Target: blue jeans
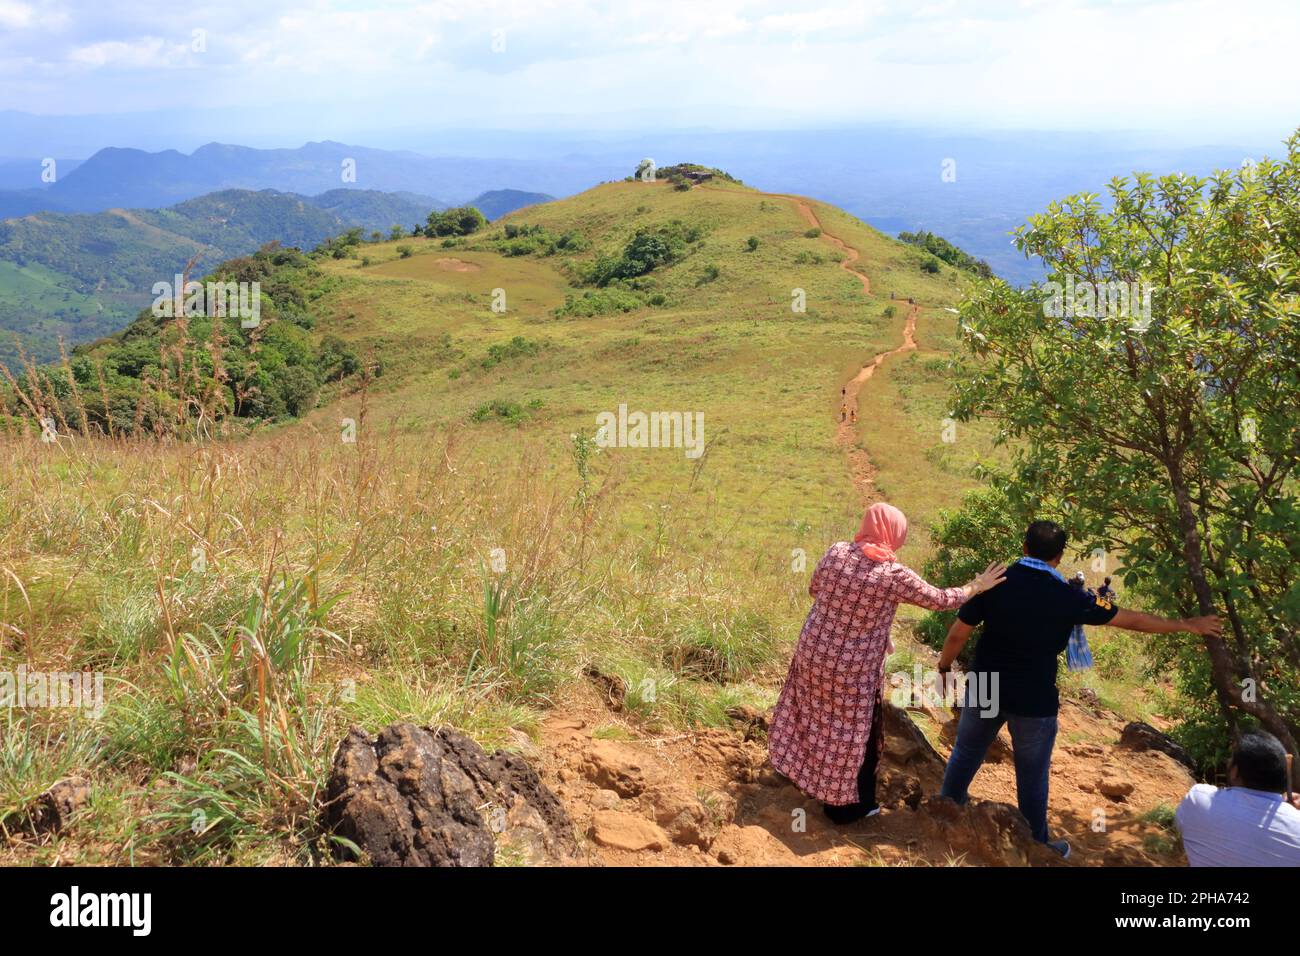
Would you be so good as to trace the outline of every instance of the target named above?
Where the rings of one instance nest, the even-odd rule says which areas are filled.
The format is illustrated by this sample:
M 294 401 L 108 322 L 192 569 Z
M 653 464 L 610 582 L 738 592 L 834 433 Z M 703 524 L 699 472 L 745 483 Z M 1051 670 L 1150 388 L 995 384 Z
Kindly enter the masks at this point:
M 978 707 L 962 707 L 953 750 L 946 767 L 941 794 L 961 804 L 966 804 L 968 787 L 982 764 L 987 751 L 1004 723 L 1008 724 L 1012 740 L 1019 810 L 1029 823 L 1034 839 L 1047 843 L 1047 814 L 1051 757 L 1057 730 L 1057 717 L 1026 717 L 1000 713 L 993 716 L 982 716 Z

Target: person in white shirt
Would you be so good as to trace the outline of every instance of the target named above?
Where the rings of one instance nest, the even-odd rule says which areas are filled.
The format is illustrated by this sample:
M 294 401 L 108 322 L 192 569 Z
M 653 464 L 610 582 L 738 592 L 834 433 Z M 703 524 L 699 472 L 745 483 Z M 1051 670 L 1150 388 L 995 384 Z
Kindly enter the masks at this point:
M 1272 734 L 1256 731 L 1242 734 L 1228 770 L 1228 788 L 1202 784 L 1194 785 L 1177 808 L 1176 819 L 1190 866 L 1300 866 L 1300 798 L 1291 794 L 1286 751 Z

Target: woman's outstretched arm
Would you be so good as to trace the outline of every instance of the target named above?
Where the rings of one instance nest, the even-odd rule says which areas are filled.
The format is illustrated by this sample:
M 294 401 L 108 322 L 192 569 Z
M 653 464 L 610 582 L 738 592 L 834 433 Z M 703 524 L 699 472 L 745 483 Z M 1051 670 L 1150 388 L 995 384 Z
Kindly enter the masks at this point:
M 943 589 L 933 586 L 909 568 L 901 565 L 898 577 L 898 595 L 900 600 L 929 610 L 950 610 L 958 607 L 971 597 L 996 586 L 1005 579 L 1006 565 L 995 561 L 964 586 Z

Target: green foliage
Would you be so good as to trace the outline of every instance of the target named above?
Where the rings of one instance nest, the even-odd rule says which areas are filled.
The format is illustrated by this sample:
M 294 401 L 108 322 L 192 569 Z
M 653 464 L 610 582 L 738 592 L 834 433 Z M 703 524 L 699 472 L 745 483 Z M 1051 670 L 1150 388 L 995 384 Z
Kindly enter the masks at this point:
M 618 312 L 627 313 L 643 308 L 648 304 L 663 304 L 665 298 L 660 294 L 653 295 L 648 298 L 641 293 L 628 287 L 624 284 L 620 283 L 592 290 L 587 290 L 579 295 L 567 294 L 564 303 L 552 312 L 558 317 L 590 317 Z M 651 298 L 658 300 L 650 303 Z
M 177 743 L 202 751 L 192 773 L 165 773 L 171 784 L 151 820 L 157 830 L 150 836 L 182 861 L 200 859 L 222 852 L 271 824 L 303 837 L 311 834 L 310 813 L 324 778 L 329 746 L 323 701 L 309 699 L 308 690 L 316 660 L 324 646 L 341 642 L 325 625 L 329 611 L 342 595 L 320 601 L 315 571 L 299 577 L 283 576 L 249 599 L 236 625 L 224 633 L 207 625 L 201 633 L 182 635 L 164 666 L 174 714 L 185 732 Z M 268 819 L 272 806 L 295 810 L 275 824 Z
M 656 169 L 656 177 L 672 182 L 680 188 L 690 189 L 693 184 L 709 180 L 716 180 L 740 184 L 742 181 L 720 169 L 693 163 L 680 163 Z M 639 179 L 642 165 L 638 165 L 635 175 Z
M 488 355 L 479 363 L 483 369 L 491 369 L 502 362 L 515 358 L 533 356 L 539 353 L 545 344 L 522 336 L 514 336 L 508 343 L 496 343 L 488 347 Z
M 98 736 L 91 725 L 70 721 L 58 727 L 50 721 L 39 727 L 36 718 L 11 707 L 0 710 L 0 835 L 20 826 L 37 797 L 58 781 L 76 772 L 85 772 L 98 761 L 100 746 Z
M 680 220 L 673 220 L 659 226 L 638 228 L 619 256 L 602 255 L 592 264 L 586 277 L 587 283 L 598 286 L 605 286 L 618 279 L 634 279 L 659 267 L 676 263 L 686 256 L 690 246 L 703 238 L 704 231 L 702 227 L 685 223 Z
M 1293 571 L 1300 557 L 1300 509 L 1295 472 L 1300 453 L 1300 273 L 1293 267 L 1300 238 L 1300 134 L 1289 139 L 1287 158 L 1202 179 L 1183 175 L 1121 177 L 1111 182 L 1109 211 L 1093 193 L 1054 202 L 1016 235 L 1018 248 L 1043 260 L 1056 287 L 1016 290 L 995 279 L 980 283 L 961 309 L 968 360 L 958 374 L 957 417 L 991 419 L 1013 450 L 1009 475 L 1021 501 L 1070 501 L 1071 531 L 1086 546 L 1122 556 L 1121 572 L 1128 589 L 1161 613 L 1179 617 L 1217 612 L 1226 620 L 1225 639 L 1179 635 L 1154 643 L 1160 665 L 1179 685 L 1201 757 L 1210 739 L 1226 742 L 1228 729 L 1257 721 L 1296 751 L 1300 730 L 1300 584 Z M 1060 289 L 1071 283 L 1141 291 L 1125 305 L 1058 309 Z
M 975 258 L 941 237 L 927 231 L 911 233 L 905 231 L 898 234 L 901 241 L 918 247 L 950 265 L 984 278 L 992 278 L 992 270 L 986 262 Z M 924 259 L 921 266 L 924 271 L 933 274 L 939 272 L 939 265 L 932 260 Z
M 587 241 L 575 231 L 568 231 L 558 235 L 552 233 L 543 226 L 512 223 L 504 224 L 502 233 L 491 240 L 492 247 L 501 254 L 508 257 L 534 255 L 550 256 L 559 253 L 576 253 L 585 250 L 588 245 Z
M 543 402 L 539 399 L 533 399 L 524 404 L 509 400 L 496 399 L 478 406 L 471 414 L 471 421 L 479 423 L 491 420 L 500 420 L 516 426 L 520 425 L 527 421 L 531 414 L 543 407 Z
M 469 235 L 476 232 L 487 224 L 487 220 L 476 207 L 456 207 L 440 212 L 436 211 L 429 214 L 424 233 L 429 238 Z
M 750 236 L 746 241 L 746 249 L 750 252 L 756 251 L 759 247 L 761 241 L 755 236 Z
M 182 430 L 228 419 L 277 419 L 304 414 L 315 406 L 321 386 L 356 374 L 362 365 L 353 350 L 336 335 L 314 340 L 307 303 L 322 278 L 311 256 L 270 244 L 253 255 L 225 262 L 208 278 L 209 282 L 260 284 L 260 319 L 255 328 L 243 328 L 240 317 L 200 314 L 180 320 L 144 312 L 124 330 L 110 338 L 74 349 L 68 367 L 34 369 L 20 380 L 0 385 L 0 398 L 7 406 L 40 409 L 68 427 L 110 434 Z M 349 248 L 353 243 L 346 239 L 335 248 Z

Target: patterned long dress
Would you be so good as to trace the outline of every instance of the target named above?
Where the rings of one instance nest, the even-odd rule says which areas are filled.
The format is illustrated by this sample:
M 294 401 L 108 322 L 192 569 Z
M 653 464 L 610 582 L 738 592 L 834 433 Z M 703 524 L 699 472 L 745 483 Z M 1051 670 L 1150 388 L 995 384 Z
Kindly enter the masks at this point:
M 815 569 L 809 590 L 814 602 L 806 620 L 770 726 L 769 752 L 772 765 L 805 793 L 835 807 L 858 801 L 857 776 L 865 758 L 877 698 L 881 689 L 883 662 L 898 603 L 911 603 L 934 611 L 958 608 L 965 598 L 962 588 L 938 589 L 901 563 L 874 561 L 851 542 L 838 542 L 831 547 Z

